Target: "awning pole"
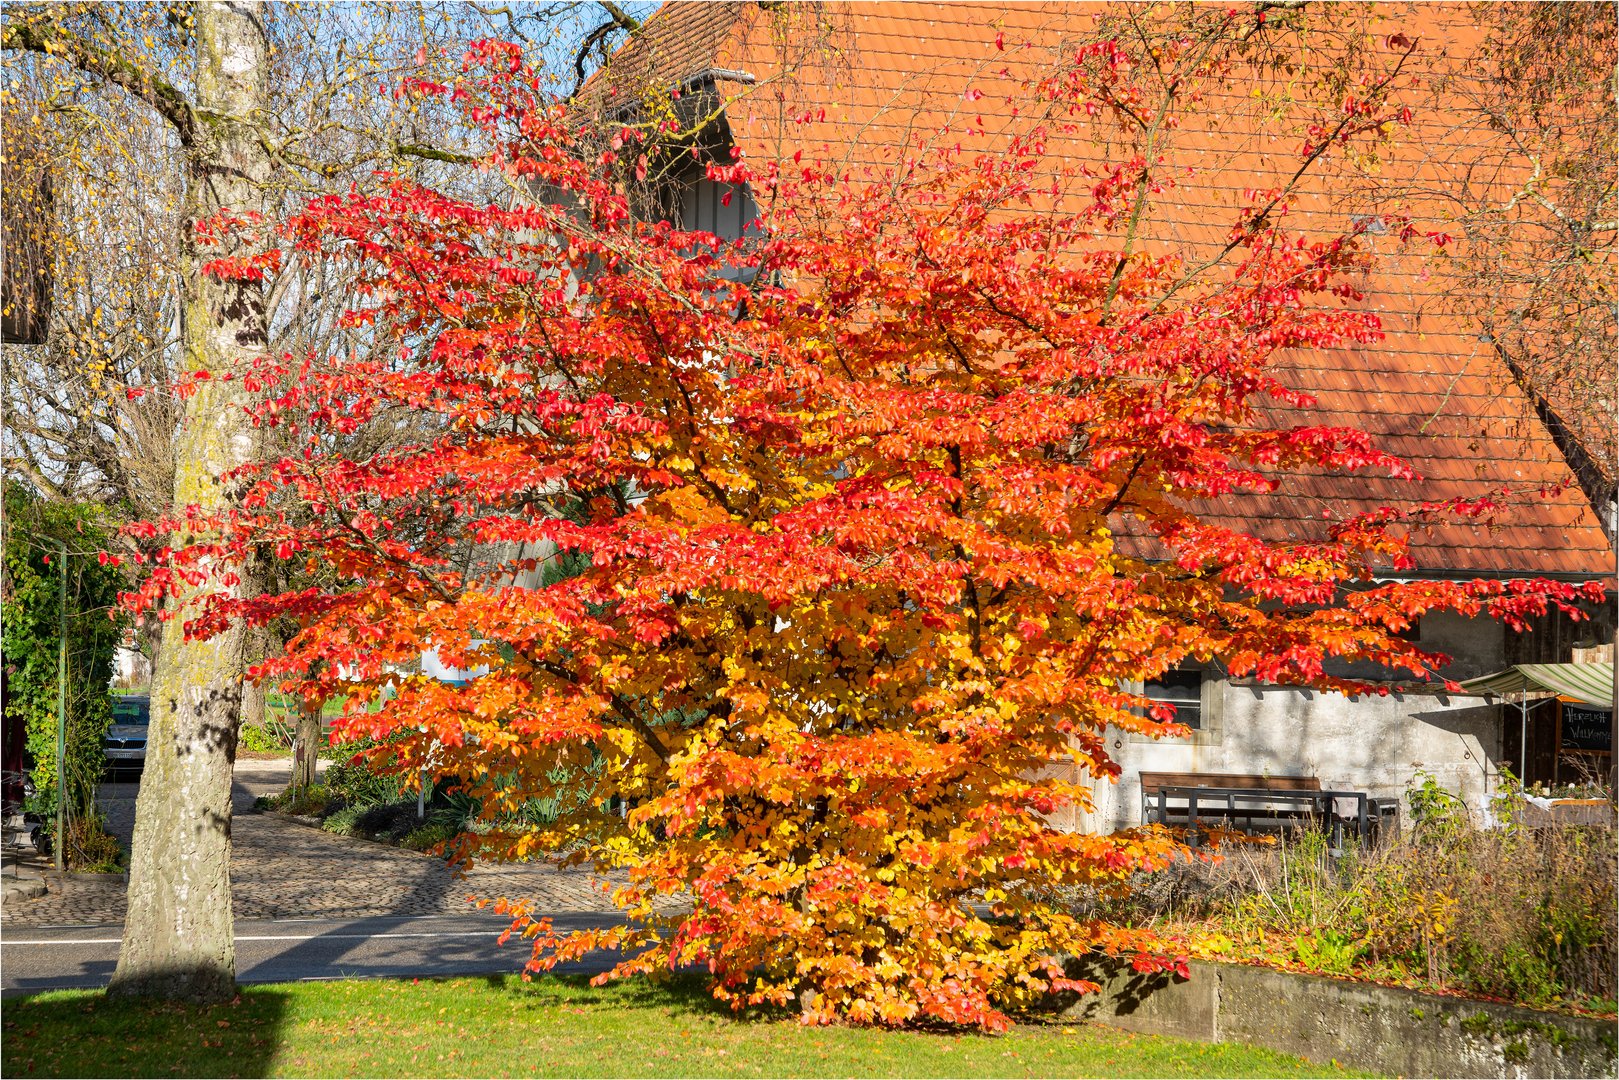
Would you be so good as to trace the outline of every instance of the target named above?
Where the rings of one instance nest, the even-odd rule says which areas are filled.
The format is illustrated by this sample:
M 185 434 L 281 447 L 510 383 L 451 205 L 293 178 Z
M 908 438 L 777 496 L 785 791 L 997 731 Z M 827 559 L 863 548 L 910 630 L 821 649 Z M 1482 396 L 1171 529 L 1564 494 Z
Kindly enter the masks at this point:
M 1528 748 L 1526 735 L 1527 717 L 1527 690 L 1520 691 L 1520 768 L 1518 778 L 1520 787 L 1527 785 Z

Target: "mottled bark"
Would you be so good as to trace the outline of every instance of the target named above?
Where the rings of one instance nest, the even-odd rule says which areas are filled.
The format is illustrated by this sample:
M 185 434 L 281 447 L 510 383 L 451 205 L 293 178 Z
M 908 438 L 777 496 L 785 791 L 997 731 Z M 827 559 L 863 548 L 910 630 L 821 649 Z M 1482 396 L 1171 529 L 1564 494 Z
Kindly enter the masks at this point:
M 162 649 L 162 636 L 163 626 L 155 620 L 145 620 L 137 630 L 139 648 L 147 660 L 149 672 L 153 675 L 157 672 Z M 151 681 L 148 680 L 148 689 Z
M 111 994 L 223 1001 L 235 993 L 230 874 L 231 781 L 242 698 L 242 674 L 248 642 L 240 626 L 207 641 L 186 641 L 179 619 L 166 623 L 153 689 L 147 761 L 138 799 L 124 940 L 110 990 Z M 193 224 L 221 209 L 259 210 L 269 166 L 253 124 L 266 99 L 267 47 L 262 4 L 256 0 L 196 4 L 195 9 L 196 86 L 193 107 L 197 122 L 189 148 L 186 219 Z M 235 496 L 218 478 L 250 459 L 255 435 L 244 414 L 240 380 L 211 379 L 187 402 L 176 444 L 175 506 L 228 507 Z M 206 278 L 198 273 L 199 256 L 186 251 L 185 365 L 217 373 L 266 347 L 263 297 L 259 288 Z
M 241 725 L 263 727 L 268 716 L 266 687 L 245 680 L 242 687 L 241 710 Z M 262 653 L 256 649 L 250 648 L 247 653 L 245 663 L 250 665 L 262 659 Z
M 241 726 L 263 726 L 267 718 L 267 688 L 264 684 L 247 681 L 242 686 Z M 274 644 L 271 634 L 262 626 L 247 629 L 246 664 L 252 665 L 263 661 Z
M 294 758 L 291 787 L 302 789 L 315 783 L 318 757 L 321 741 L 321 714 L 319 708 L 312 709 L 306 706 L 300 709 L 296 729 L 294 745 Z

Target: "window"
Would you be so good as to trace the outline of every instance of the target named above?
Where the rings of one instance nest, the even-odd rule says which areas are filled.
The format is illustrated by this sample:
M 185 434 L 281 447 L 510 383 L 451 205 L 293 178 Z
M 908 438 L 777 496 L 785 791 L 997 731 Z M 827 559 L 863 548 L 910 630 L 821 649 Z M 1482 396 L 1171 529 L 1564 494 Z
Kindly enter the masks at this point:
M 1166 672 L 1144 683 L 1134 682 L 1126 684 L 1127 689 L 1151 700 L 1174 706 L 1176 710 L 1175 721 L 1190 729 L 1188 735 L 1171 741 L 1172 744 L 1210 746 L 1223 744 L 1225 698 L 1229 688 L 1223 670 L 1216 664 L 1200 664 L 1188 660 L 1188 666 Z M 1124 740 L 1137 745 L 1157 744 L 1159 740 L 1143 733 L 1131 732 L 1123 736 Z
M 1203 727 L 1203 673 L 1197 670 L 1170 670 L 1145 683 L 1143 689 L 1144 695 L 1154 701 L 1172 704 L 1176 710 L 1175 721 L 1196 731 Z
M 722 242 L 731 243 L 763 235 L 755 223 L 759 212 L 747 186 L 715 181 L 704 178 L 695 181 L 683 190 L 680 218 L 681 228 L 714 233 Z M 751 284 L 756 271 L 749 267 L 727 267 L 719 270 L 719 277 Z

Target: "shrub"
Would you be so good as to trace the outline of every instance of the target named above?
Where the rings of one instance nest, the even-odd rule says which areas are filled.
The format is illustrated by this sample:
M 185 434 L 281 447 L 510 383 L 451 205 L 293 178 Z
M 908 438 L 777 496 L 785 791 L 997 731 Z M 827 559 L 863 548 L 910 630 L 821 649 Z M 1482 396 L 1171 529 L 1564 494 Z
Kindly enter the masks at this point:
M 75 872 L 98 873 L 120 873 L 124 868 L 124 852 L 119 840 L 106 831 L 103 819 L 97 814 L 87 818 L 73 818 L 68 821 L 66 846 L 64 854 L 66 868 Z M 41 854 L 50 855 L 54 852 L 55 840 L 53 833 L 54 821 L 49 821 L 41 828 L 38 838 Z
M 302 816 L 321 816 L 341 805 L 342 801 L 325 784 L 315 784 L 300 788 L 289 788 L 273 796 L 256 800 L 254 806 Z
M 110 686 L 114 650 L 127 622 L 122 615 L 110 620 L 125 582 L 122 571 L 98 557 L 110 543 L 105 512 L 95 505 L 46 500 L 17 480 L 6 480 L 3 493 L 5 529 L 0 554 L 0 650 L 3 654 L 6 724 L 23 727 L 35 791 L 27 800 L 27 810 L 52 823 L 65 784 L 67 815 L 73 822 L 65 849 L 67 865 L 74 870 L 105 863 L 104 853 L 118 849 L 112 837 L 95 838 L 92 834 L 103 829 L 94 796 L 105 765 L 102 738 L 113 716 Z M 67 643 L 66 718 L 66 769 L 57 767 L 58 675 L 64 605 Z M 98 852 L 94 857 L 80 855 L 81 850 Z
M 398 777 L 378 771 L 359 753 L 376 745 L 368 739 L 343 744 L 339 760 L 327 766 L 324 776 L 326 785 L 349 806 L 375 806 L 388 804 L 400 800 L 403 791 Z
M 447 822 L 431 822 L 418 827 L 409 832 L 401 841 L 401 846 L 419 851 L 429 851 L 453 839 L 461 831 L 454 825 Z
M 322 820 L 321 827 L 325 830 L 341 836 L 356 836 L 356 822 L 363 811 L 360 807 L 346 806 L 330 813 Z
M 392 803 L 363 809 L 355 821 L 355 834 L 369 838 L 396 842 L 423 825 L 422 819 L 417 818 L 415 801 Z
M 262 725 L 243 725 L 240 730 L 237 749 L 252 752 L 267 752 L 274 753 L 290 750 L 292 743 L 291 733 L 279 722 L 271 720 Z

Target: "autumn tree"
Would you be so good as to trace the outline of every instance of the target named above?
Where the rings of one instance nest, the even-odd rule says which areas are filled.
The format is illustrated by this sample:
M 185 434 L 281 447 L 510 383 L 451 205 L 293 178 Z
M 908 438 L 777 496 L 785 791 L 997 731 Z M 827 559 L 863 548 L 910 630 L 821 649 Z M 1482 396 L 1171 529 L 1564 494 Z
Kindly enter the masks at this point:
M 47 6 L 12 5 L 5 18 L 7 161 L 38 161 L 49 180 L 51 207 L 20 206 L 6 217 L 38 250 L 57 300 L 49 334 L 38 333 L 40 347 L 7 349 L 5 391 L 10 418 L 4 467 L 53 499 L 93 501 L 141 518 L 169 507 L 174 483 L 173 443 L 180 412 L 170 381 L 181 365 L 184 246 L 193 223 L 186 216 L 187 145 L 143 93 L 128 93 L 129 77 L 148 77 L 182 100 L 192 90 L 195 60 L 190 5 L 73 3 Z M 256 196 L 266 212 L 285 215 L 322 190 L 342 190 L 381 163 L 453 189 L 460 170 L 453 135 L 434 113 L 375 93 L 377 82 L 436 70 L 447 42 L 458 43 L 470 31 L 440 7 L 267 5 L 262 22 L 269 41 L 264 104 L 253 126 L 273 165 Z M 264 298 L 271 349 L 331 347 L 342 303 L 331 283 L 289 276 Z M 77 61 L 100 57 L 125 67 L 125 79 L 106 79 Z M 23 185 L 7 184 L 8 207 Z
M 194 598 L 174 619 L 198 642 L 282 617 L 304 626 L 263 672 L 351 698 L 342 728 L 382 739 L 393 768 L 459 778 L 488 825 L 459 841 L 464 856 L 557 859 L 624 875 L 612 897 L 629 918 L 622 926 L 558 936 L 519 899 L 508 903 L 541 968 L 603 946 L 627 951 L 614 977 L 699 963 L 733 1005 L 795 1002 L 809 1021 L 1005 1023 L 1005 1012 L 1055 989 L 1088 989 L 1064 973 L 1061 956 L 1102 949 L 1150 970 L 1174 964 L 1147 934 L 1076 917 L 1055 895 L 1061 885 L 1117 891 L 1182 850 L 1166 832 L 1062 833 L 1047 816 L 1090 800 L 1084 784 L 1048 777 L 1051 760 L 1072 760 L 1097 779 L 1116 773 L 1103 732 L 1180 733 L 1171 711 L 1128 689 L 1187 659 L 1218 660 L 1235 676 L 1356 693 L 1387 691 L 1326 674 L 1329 659 L 1364 660 L 1430 680 L 1444 661 L 1400 636 L 1424 612 L 1443 609 L 1517 620 L 1600 592 L 1552 582 L 1377 580 L 1374 567 L 1409 565 L 1396 522 L 1488 512 L 1488 501 L 1360 514 L 1300 540 L 1266 540 L 1223 526 L 1196 508 L 1237 493 L 1270 497 L 1305 472 L 1410 476 L 1363 433 L 1315 423 L 1276 423 L 1271 400 L 1307 415 L 1312 400 L 1272 377 L 1279 355 L 1372 340 L 1378 320 L 1317 298 L 1354 299 L 1355 242 L 1299 239 L 1267 219 L 1237 233 L 1231 272 L 1189 280 L 1175 252 L 1121 257 L 1113 230 L 1145 193 L 1120 165 L 1072 212 L 1049 206 L 1050 140 L 1099 110 L 1128 125 L 1130 65 L 1105 41 L 1029 91 L 1043 123 L 989 152 L 934 150 L 860 174 L 802 157 L 786 170 L 709 167 L 772 195 L 761 235 L 736 243 L 635 218 L 617 176 L 634 145 L 593 152 L 514 47 L 484 42 L 468 58 L 479 77 L 452 86 L 416 81 L 409 93 L 455 96 L 492 144 L 484 164 L 511 186 L 501 201 L 471 203 L 409 181 L 315 201 L 258 254 L 223 254 L 211 272 L 251 282 L 308 261 L 343 267 L 353 302 L 346 319 L 394 343 L 388 356 L 285 355 L 238 369 L 260 422 L 280 430 L 299 452 L 243 471 L 240 510 L 187 522 L 197 541 L 167 554 L 143 593 L 148 603 L 181 588 Z M 262 551 L 338 567 L 347 586 L 249 597 L 229 588 L 244 562 Z M 330 438 L 397 407 L 430 415 L 438 434 L 361 459 L 326 452 Z M 426 649 L 480 675 L 456 686 L 405 673 Z M 554 825 L 517 825 L 516 808 L 538 797 L 565 807 Z
M 7 182 L 7 250 L 28 249 L 55 298 L 47 334 L 43 311 L 4 355 L 7 426 L 5 469 L 56 500 L 94 500 L 135 518 L 226 506 L 234 495 L 217 478 L 257 453 L 281 452 L 243 422 L 238 385 L 220 379 L 182 403 L 176 381 L 220 370 L 259 350 L 367 348 L 337 324 L 346 300 L 333 281 L 298 274 L 280 275 L 272 286 L 198 278 L 195 251 L 215 224 L 283 215 L 321 191 L 340 190 L 379 166 L 429 178 L 448 190 L 475 190 L 480 180 L 455 147 L 454 111 L 376 94 L 377 82 L 443 71 L 469 33 L 499 17 L 512 32 L 549 39 L 577 4 L 486 11 L 470 5 L 103 4 L 10 4 L 0 25 L 8 78 L 2 96 L 8 170 L 25 155 L 48 180 L 49 203 L 11 213 L 20 186 Z M 176 745 L 175 761 L 155 753 L 142 796 L 126 953 L 116 984 L 131 992 L 217 997 L 228 993 L 232 973 L 228 873 L 229 771 L 240 718 L 263 710 L 263 687 L 240 689 L 242 668 L 275 647 L 276 624 L 202 647 L 171 637 L 162 644 L 180 651 L 164 658 L 154 622 L 147 638 L 157 666 L 153 746 Z M 261 560 L 240 587 L 276 592 L 301 586 L 312 576 L 277 560 Z M 390 439 L 395 417 L 344 437 L 343 452 L 364 455 Z M 123 553 L 137 557 L 185 535 L 148 536 Z M 308 752 L 319 732 L 308 714 L 300 728 Z M 7 340 L 12 341 L 12 285 L 8 276 Z

